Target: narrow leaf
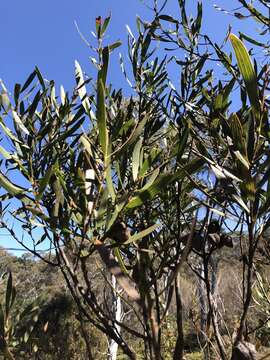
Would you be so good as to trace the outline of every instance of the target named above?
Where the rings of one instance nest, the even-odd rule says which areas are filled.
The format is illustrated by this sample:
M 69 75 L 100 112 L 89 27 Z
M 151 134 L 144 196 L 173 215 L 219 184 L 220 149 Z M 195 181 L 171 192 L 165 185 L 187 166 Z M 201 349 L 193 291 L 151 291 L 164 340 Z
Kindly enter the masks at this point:
M 76 59 L 75 64 L 75 75 L 77 83 L 77 89 L 79 96 L 81 100 L 86 113 L 89 114 L 90 108 L 90 103 L 87 94 L 86 88 L 84 84 L 85 83 L 84 80 L 83 73 L 80 65 Z
M 28 135 L 30 134 L 28 130 L 25 126 L 20 118 L 16 112 L 16 111 L 13 110 L 12 113 L 14 121 L 18 127 L 21 131 Z
M 141 190 L 143 190 L 141 191 L 145 190 L 151 186 L 156 179 L 159 174 L 160 170 L 159 168 L 156 168 L 153 172 L 149 178 L 147 182 L 143 187 Z
M 35 67 L 35 72 L 37 76 L 41 86 L 44 92 L 46 89 L 46 88 L 44 80 L 42 75 L 38 67 Z
M 260 112 L 260 105 L 258 93 L 258 88 L 256 74 L 250 57 L 246 48 L 243 43 L 238 37 L 231 33 L 229 37 L 230 38 L 232 45 L 234 49 L 240 71 L 243 77 L 251 105 L 257 117 Z
M 12 157 L 12 155 L 8 152 L 1 146 L 0 147 L 0 153 L 7 159 L 11 159 Z
M 102 54 L 102 67 L 100 71 L 99 72 L 99 78 L 101 78 L 103 83 L 104 89 L 105 87 L 105 86 L 107 78 L 107 74 L 109 62 L 109 47 L 107 46 L 103 49 Z
M 41 198 L 45 189 L 49 182 L 51 178 L 51 177 L 54 173 L 54 168 L 52 165 L 47 171 L 44 177 L 40 180 L 38 194 L 36 197 L 36 199 L 38 202 Z
M 66 94 L 63 86 L 61 84 L 60 89 L 60 96 L 62 105 L 64 106 L 66 101 Z
M 0 304 L 0 336 L 3 340 L 5 337 L 5 318 L 3 309 L 1 303 Z
M 128 148 L 135 143 L 141 134 L 142 134 L 148 119 L 148 118 L 146 115 L 142 120 L 142 121 L 137 124 L 136 125 L 133 130 L 129 138 L 125 144 L 117 151 L 118 155 L 120 153 L 122 153 Z
M 24 189 L 15 185 L 1 172 L 0 173 L 0 185 L 10 194 L 14 196 L 21 194 L 24 192 Z
M 240 38 L 242 41 L 242 38 L 251 43 L 257 46 L 267 48 L 270 46 L 267 46 L 267 45 L 260 42 L 252 38 L 241 32 L 239 32 Z
M 197 159 L 192 161 L 174 174 L 169 173 L 163 174 L 157 177 L 153 184 L 146 189 L 145 188 L 138 191 L 136 195 L 129 201 L 126 207 L 129 209 L 132 209 L 140 206 L 147 201 L 152 199 L 158 194 L 163 191 L 166 186 L 175 181 L 180 179 L 184 179 L 187 175 L 191 175 L 200 169 L 204 163 L 204 160 L 200 159 Z
M 250 213 L 250 211 L 248 207 L 240 196 L 233 194 L 232 196 L 238 204 L 241 207 L 248 213 Z
M 97 114 L 96 114 L 99 133 L 99 140 L 105 159 L 107 156 L 108 138 L 108 134 L 106 124 L 106 113 L 105 96 L 104 92 L 105 92 L 103 83 L 101 79 L 100 78 L 98 82 L 97 97 Z
M 136 181 L 137 179 L 139 169 L 140 161 L 140 154 L 142 143 L 142 139 L 139 139 L 134 148 L 132 156 L 132 170 L 133 180 Z
M 31 73 L 24 84 L 21 89 L 21 92 L 23 92 L 32 82 L 36 75 L 36 71 L 35 71 Z
M 100 31 L 100 35 L 103 36 L 106 31 L 107 28 L 110 22 L 111 16 L 110 14 L 107 18 L 106 17 L 103 23 Z
M 250 167 L 250 165 L 247 159 L 245 159 L 245 157 L 238 151 L 234 151 L 234 153 L 237 158 L 244 166 L 248 171 Z
M 129 276 L 128 270 L 127 269 L 123 260 L 123 258 L 119 250 L 119 248 L 115 248 L 114 251 L 114 253 L 118 261 L 120 267 L 122 271 L 125 275 Z
M 91 144 L 87 136 L 86 135 L 82 135 L 80 138 L 80 140 L 82 143 L 85 149 L 91 157 L 93 157 L 93 153 L 92 151 Z
M 122 42 L 120 41 L 116 41 L 116 42 L 108 46 L 109 47 L 109 51 L 111 52 L 115 49 L 121 46 L 122 44 Z
M 157 229 L 160 225 L 156 224 L 155 224 L 144 230 L 131 236 L 124 244 L 128 244 L 133 243 L 143 238 L 151 233 Z
M 106 172 L 105 174 L 106 182 L 108 189 L 110 195 L 113 203 L 114 203 L 116 197 L 113 183 L 112 176 L 112 172 L 111 165 L 109 162 L 106 167 Z
M 179 21 L 168 15 L 163 15 L 163 14 L 159 16 L 159 19 L 165 21 L 177 24 L 179 23 Z
M 6 297 L 5 304 L 6 318 L 8 318 L 9 312 L 11 307 L 12 297 L 13 288 L 12 279 L 12 275 L 10 272 L 9 274 L 6 289 Z
M 189 134 L 189 128 L 187 127 L 182 134 L 181 140 L 180 138 L 179 141 L 177 148 L 177 161 L 179 162 L 181 159 L 183 155 L 186 148 L 187 143 Z
M 22 144 L 22 143 L 12 132 L 3 122 L 3 121 L 0 117 L 0 124 L 2 128 L 5 133 L 10 139 L 11 140 L 12 140 L 17 143 Z M 25 144 L 24 146 L 26 146 Z

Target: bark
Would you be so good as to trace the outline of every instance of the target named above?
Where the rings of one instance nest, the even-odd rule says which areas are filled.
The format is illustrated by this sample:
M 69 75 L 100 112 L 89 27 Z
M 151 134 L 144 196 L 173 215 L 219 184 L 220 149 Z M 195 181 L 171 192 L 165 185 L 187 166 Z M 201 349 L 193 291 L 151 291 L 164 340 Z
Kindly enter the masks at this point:
M 205 282 L 204 284 L 205 275 L 204 266 L 201 262 L 200 267 L 200 276 L 198 282 L 198 296 L 199 298 L 200 316 L 201 321 L 200 326 L 200 343 L 204 350 L 204 360 L 208 360 L 210 355 L 207 343 L 208 343 L 207 332 L 208 307 L 207 300 L 207 295 L 205 289 Z
M 86 356 L 87 360 L 94 360 L 91 349 L 91 345 L 89 335 L 86 330 L 84 326 L 84 324 L 82 318 L 80 313 L 78 318 L 80 323 L 81 331 L 81 333 L 85 343 L 86 351 Z
M 121 287 L 127 294 L 129 296 L 130 300 L 134 301 L 139 302 L 140 298 L 140 294 L 139 294 L 131 280 L 122 270 L 109 248 L 104 245 L 100 240 L 96 240 L 95 245 L 102 259 L 110 273 L 115 277 L 118 283 Z
M 119 333 L 120 335 L 121 327 L 117 323 L 120 323 L 122 316 L 122 304 L 120 296 L 117 293 L 117 285 L 115 276 L 112 275 L 112 288 L 113 288 L 112 292 L 113 302 L 112 307 L 114 312 L 115 318 L 116 322 L 117 321 L 116 325 L 115 325 L 117 333 Z M 116 341 L 112 339 L 109 340 L 108 356 L 108 360 L 115 360 L 117 359 L 118 345 Z
M 254 269 L 253 268 L 253 262 L 256 249 L 258 241 L 259 240 L 255 241 L 254 234 L 254 222 L 250 222 L 248 226 L 249 240 L 248 258 L 247 265 L 246 288 L 246 295 L 244 292 L 243 296 L 245 296 L 244 307 L 242 315 L 240 321 L 240 325 L 238 329 L 236 338 L 234 344 L 235 345 L 236 345 L 242 341 L 245 325 L 247 318 L 250 305 L 252 298 L 252 290 Z M 243 285 L 245 281 L 245 279 L 244 278 L 243 281 Z
M 68 260 L 63 249 L 57 245 L 57 240 L 55 243 L 57 250 L 57 256 L 60 261 L 61 265 L 60 269 L 65 279 L 67 285 L 77 305 L 79 310 L 93 325 L 104 333 L 107 337 L 115 340 L 121 348 L 126 355 L 132 360 L 136 360 L 136 355 L 133 351 L 123 339 L 121 336 L 116 333 L 114 327 L 109 323 L 110 319 L 107 319 L 101 308 L 98 305 L 94 296 L 88 288 L 86 292 L 86 290 L 79 280 Z M 95 319 L 90 315 L 91 313 L 84 308 L 86 304 L 88 305 L 95 315 L 97 319 Z
M 210 314 L 212 317 L 212 322 L 215 336 L 217 343 L 222 359 L 226 359 L 227 358 L 226 354 L 222 337 L 219 330 L 219 321 L 218 317 L 217 300 L 217 281 L 218 265 L 218 261 L 213 254 L 210 258 L 209 263 L 211 266 L 211 281 L 209 294 L 209 304 Z
M 257 353 L 254 345 L 250 343 L 242 341 L 239 341 L 238 344 L 233 347 L 232 356 L 231 360 L 256 360 L 257 358 Z
M 175 280 L 175 294 L 177 310 L 177 328 L 178 334 L 175 347 L 174 352 L 173 360 L 183 360 L 184 348 L 184 342 L 183 321 L 183 316 L 182 318 L 183 310 L 182 301 L 181 297 L 180 286 L 180 274 L 178 274 L 176 279 Z

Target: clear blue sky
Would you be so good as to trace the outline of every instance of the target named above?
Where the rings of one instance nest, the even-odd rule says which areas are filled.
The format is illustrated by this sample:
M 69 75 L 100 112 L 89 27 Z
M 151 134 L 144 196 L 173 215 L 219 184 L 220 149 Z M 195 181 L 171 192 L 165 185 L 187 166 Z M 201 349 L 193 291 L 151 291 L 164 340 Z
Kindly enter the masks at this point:
M 135 32 L 135 20 L 137 15 L 146 20 L 151 20 L 151 14 L 141 0 L 49 0 L 45 1 L 29 0 L 10 0 L 0 2 L 0 12 L 1 16 L 0 29 L 1 36 L 0 47 L 0 77 L 12 93 L 15 82 L 23 83 L 37 64 L 45 78 L 55 80 L 57 89 L 62 83 L 67 91 L 74 87 L 74 63 L 75 59 L 79 61 L 84 71 L 90 75 L 94 73 L 93 68 L 89 60 L 90 51 L 80 38 L 73 21 L 77 21 L 81 31 L 90 42 L 94 41 L 91 31 L 95 29 L 95 18 L 99 16 L 106 17 L 112 11 L 112 21 L 108 32 L 109 36 L 106 40 L 110 43 L 120 39 L 124 42 L 119 51 L 126 57 L 126 41 L 127 37 L 126 24 Z M 224 38 L 229 22 L 233 27 L 233 31 L 236 35 L 240 29 L 250 35 L 254 33 L 254 29 L 248 27 L 249 22 L 236 20 L 231 16 L 221 13 L 214 9 L 213 4 L 232 9 L 238 6 L 238 0 L 203 0 L 204 9 L 203 32 L 210 34 L 214 41 L 219 42 Z M 118 53 L 115 51 L 111 63 L 111 81 L 115 87 L 127 87 L 126 82 L 120 70 Z M 169 0 L 166 13 L 177 18 L 179 13 L 178 0 Z M 0 245 L 8 247 L 15 247 L 19 246 L 11 239 L 0 236 Z M 191 10 L 198 1 L 192 0 L 187 0 Z M 176 74 L 174 82 L 177 86 L 178 74 Z M 145 4 L 150 4 L 152 0 L 145 0 Z
M 11 91 L 16 82 L 23 82 L 33 69 L 35 65 L 39 67 L 45 78 L 55 80 L 57 85 L 63 84 L 66 89 L 71 89 L 74 83 L 74 60 L 77 59 L 81 64 L 85 72 L 92 74 L 92 67 L 88 60 L 90 54 L 89 50 L 80 38 L 74 24 L 76 20 L 81 30 L 90 42 L 94 40 L 90 33 L 95 27 L 95 18 L 100 15 L 105 18 L 112 11 L 112 20 L 109 32 L 108 41 L 112 42 L 120 38 L 125 43 L 127 36 L 125 24 L 129 24 L 130 28 L 135 31 L 135 19 L 137 14 L 146 19 L 151 19 L 151 15 L 141 0 L 50 0 L 44 1 L 28 0 L 24 1 L 16 0 L 0 1 L 0 12 L 1 16 L 0 29 L 2 35 L 0 45 L 1 54 L 0 61 L 0 77 Z M 234 33 L 238 30 L 239 26 L 246 26 L 246 22 L 235 21 L 233 17 L 220 13 L 213 8 L 214 0 L 203 0 L 204 10 L 204 31 L 210 33 L 217 42 L 224 37 L 228 23 L 234 23 Z M 113 73 L 112 80 L 115 85 L 122 86 L 124 81 L 119 70 L 117 53 L 112 61 Z M 177 0 L 168 0 L 168 12 L 176 18 L 179 12 Z M 223 1 L 215 0 L 218 5 L 231 9 L 238 5 L 237 0 L 229 0 Z M 187 4 L 196 5 L 196 0 L 187 0 Z M 126 46 L 122 46 L 119 51 L 125 53 Z M 149 5 L 151 0 L 145 0 Z

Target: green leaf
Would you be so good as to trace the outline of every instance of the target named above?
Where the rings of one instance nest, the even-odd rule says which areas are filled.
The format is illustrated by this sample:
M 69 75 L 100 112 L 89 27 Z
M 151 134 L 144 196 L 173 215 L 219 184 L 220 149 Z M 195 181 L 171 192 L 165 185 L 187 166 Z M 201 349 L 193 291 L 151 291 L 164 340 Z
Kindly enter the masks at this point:
M 118 155 L 122 153 L 128 148 L 135 143 L 141 134 L 142 134 L 145 127 L 146 123 L 148 119 L 148 116 L 146 116 L 140 121 L 142 122 L 137 123 L 133 130 L 129 138 L 125 144 L 118 150 L 116 152 Z
M 51 178 L 51 177 L 54 173 L 54 166 L 51 166 L 47 171 L 44 177 L 40 180 L 39 184 L 39 188 L 38 193 L 36 197 L 36 199 L 38 202 L 41 198 L 45 189 L 49 182 Z
M 141 190 L 141 191 L 145 190 L 151 186 L 156 179 L 159 174 L 160 170 L 159 168 L 156 168 L 153 172 L 149 178 L 147 182 L 143 187 Z
M 76 131 L 80 128 L 84 121 L 84 118 L 81 118 L 78 122 L 74 123 L 76 124 L 70 128 L 62 133 L 62 134 L 57 137 L 53 138 L 55 139 L 49 143 L 48 142 L 47 149 L 52 148 L 55 144 L 60 143 L 64 140 L 72 136 L 75 136 Z M 71 123 L 68 124 L 71 125 Z
M 10 271 L 8 278 L 6 289 L 6 296 L 5 305 L 6 319 L 8 318 L 11 307 L 14 300 L 13 296 L 14 292 L 13 284 L 12 279 L 12 275 Z
M 87 136 L 86 135 L 82 135 L 80 138 L 80 140 L 82 143 L 85 149 L 92 158 L 93 156 L 93 154 L 91 144 Z
M 119 215 L 119 213 L 123 210 L 125 203 L 126 202 L 121 202 L 123 203 L 119 203 L 115 206 L 114 211 L 112 215 L 110 214 L 108 212 L 107 216 L 108 216 L 106 227 L 106 232 L 110 230 L 110 229 L 117 219 Z M 109 216 L 111 215 L 111 217 Z
M 15 196 L 21 194 L 26 190 L 22 188 L 17 186 L 10 181 L 1 171 L 0 174 L 0 185 L 11 195 Z
M 108 149 L 108 132 L 106 124 L 107 122 L 105 99 L 105 91 L 103 83 L 101 77 L 98 82 L 97 95 L 97 114 L 96 114 L 99 133 L 99 141 L 105 158 L 106 160 Z
M 59 212 L 62 205 L 63 207 L 64 202 L 64 198 L 63 191 L 59 177 L 57 177 L 53 184 L 54 194 L 55 192 L 56 199 L 53 210 L 53 214 L 55 218 L 58 218 L 59 216 Z
M 233 76 L 237 76 L 235 74 L 235 72 L 231 65 L 232 65 L 232 62 L 230 57 L 224 52 L 221 49 L 216 43 L 214 45 L 211 41 L 210 38 L 206 36 L 207 40 L 211 43 L 214 48 L 215 48 L 217 55 L 225 68 L 226 68 L 228 72 L 232 74 Z
M 235 78 L 232 78 L 228 84 L 224 87 L 223 92 L 223 107 L 227 105 L 228 103 L 229 97 L 233 89 L 235 82 Z
M 169 173 L 158 176 L 156 180 L 152 184 L 152 185 L 145 189 L 145 188 L 138 191 L 136 195 L 130 200 L 126 206 L 127 209 L 132 209 L 138 207 L 142 205 L 147 201 L 152 199 L 158 194 L 163 191 L 166 186 L 173 182 L 177 180 L 184 179 L 187 175 L 191 175 L 197 171 L 201 168 L 205 161 L 202 159 L 195 159 L 174 174 Z
M 258 91 L 257 79 L 255 71 L 250 57 L 246 48 L 243 43 L 238 37 L 231 33 L 229 37 L 231 42 L 234 49 L 240 71 L 243 77 L 249 98 L 252 107 L 257 118 L 260 113 L 260 105 Z
M 264 15 L 255 8 L 252 4 L 252 1 L 251 4 L 249 4 L 244 0 L 239 0 L 239 1 L 245 8 L 249 10 L 251 15 L 253 16 L 255 20 L 263 24 L 268 26 L 269 24 L 269 18 L 264 16 Z M 261 1 L 263 4 L 263 2 L 266 3 L 266 1 Z
M 185 32 L 190 41 L 192 41 L 192 37 L 190 31 L 190 24 L 189 24 L 186 12 L 185 0 L 178 0 L 179 8 L 180 8 L 181 14 L 182 25 Z
M 105 174 L 106 182 L 108 189 L 110 195 L 113 203 L 114 203 L 116 197 L 113 183 L 112 176 L 112 172 L 111 165 L 109 162 L 106 166 L 106 172 Z
M 12 108 L 12 105 L 9 98 L 8 93 L 7 91 L 3 90 L 2 89 L 0 96 L 0 105 L 2 105 L 5 109 L 6 113 L 7 112 Z
M 86 113 L 89 114 L 90 110 L 90 104 L 87 93 L 85 85 L 85 83 L 82 70 L 80 65 L 76 59 L 75 64 L 75 74 L 77 85 L 77 89 L 79 96 L 81 100 Z
M 150 171 L 151 167 L 153 167 L 154 163 L 158 160 L 159 156 L 162 152 L 163 151 L 159 148 L 154 148 L 150 150 L 150 153 L 146 154 L 146 156 L 143 162 L 139 172 L 139 176 L 142 177 Z M 143 157 L 142 154 L 141 157 Z
M 109 48 L 107 45 L 102 51 L 102 67 L 98 74 L 99 78 L 101 78 L 103 83 L 104 89 L 105 87 L 107 78 L 107 74 L 109 63 Z
M 25 208 L 29 211 L 34 215 L 39 217 L 43 220 L 49 222 L 51 222 L 52 219 L 47 216 L 40 210 L 31 206 L 27 205 L 25 205 Z
M 98 72 L 97 89 L 97 121 L 99 132 L 99 141 L 105 158 L 105 160 L 108 154 L 108 141 L 107 120 L 106 111 L 105 96 L 106 82 L 107 74 L 109 59 L 109 48 L 105 47 L 102 52 L 102 69 Z
M 249 116 L 248 128 L 247 135 L 247 155 L 250 162 L 252 162 L 254 157 L 255 143 L 255 122 L 253 117 L 251 116 Z
M 120 41 L 116 41 L 116 42 L 108 46 L 110 52 L 111 52 L 115 49 L 121 46 L 122 44 L 122 42 Z
M 114 251 L 114 253 L 118 261 L 118 263 L 123 273 L 127 275 L 128 277 L 129 275 L 128 271 L 124 263 L 123 258 L 119 250 L 119 248 L 115 248 Z
M 250 165 L 247 159 L 238 151 L 234 151 L 234 153 L 236 157 L 242 164 L 248 171 L 250 167 Z
M 269 48 L 269 46 L 254 39 L 241 32 L 239 32 L 240 38 L 242 41 L 242 38 L 251 43 L 255 45 L 260 47 Z
M 66 102 L 66 95 L 65 90 L 62 84 L 60 87 L 60 94 L 61 104 L 64 106 Z
M 243 195 L 244 199 L 254 202 L 255 198 L 256 191 L 256 187 L 254 179 L 248 174 L 247 174 L 244 181 L 240 184 L 241 194 Z
M 35 71 L 31 73 L 27 79 L 25 83 L 21 89 L 21 93 L 22 92 L 31 84 L 33 80 L 36 76 L 36 71 Z
M 239 196 L 238 195 L 232 194 L 232 196 L 238 204 L 241 207 L 248 213 L 250 213 L 250 211 L 248 207 L 245 203 L 243 199 Z
M 16 112 L 16 111 L 13 110 L 12 113 L 14 121 L 20 130 L 26 134 L 27 135 L 29 135 L 30 134 L 28 130 L 25 126 L 20 118 Z
M 5 317 L 4 313 L 1 302 L 0 304 L 0 336 L 1 338 L 5 338 Z
M 210 163 L 210 167 L 213 172 L 214 172 L 215 176 L 219 179 L 228 178 L 241 182 L 242 180 L 224 168 L 220 166 L 217 164 Z
M 266 193 L 266 198 L 264 202 L 262 204 L 259 209 L 258 214 L 259 217 L 265 215 L 265 212 L 269 212 L 270 202 L 270 194 L 268 190 Z
M 195 34 L 200 32 L 202 20 L 202 13 L 203 7 L 202 9 L 202 4 L 203 3 L 199 2 L 197 4 L 197 16 L 196 20 L 192 26 L 193 33 Z
M 45 233 L 44 233 L 39 240 L 35 242 L 35 246 L 37 246 L 44 242 L 47 238 L 47 234 Z
M 137 179 L 140 163 L 140 153 L 142 145 L 142 139 L 139 139 L 134 148 L 132 156 L 132 170 L 133 180 L 136 181 Z
M 38 91 L 33 100 L 30 106 L 29 105 L 28 113 L 28 117 L 30 117 L 30 118 L 34 115 L 36 111 L 43 94 L 39 91 Z
M 183 155 L 186 148 L 187 143 L 189 134 L 189 129 L 187 126 L 186 128 L 182 134 L 182 136 L 180 140 L 179 138 L 179 142 L 177 146 L 177 161 L 179 162 L 181 159 Z
M 111 14 L 106 18 L 105 19 L 102 25 L 100 32 L 100 36 L 103 36 L 106 31 L 107 28 L 110 22 L 111 18 Z
M 0 153 L 7 159 L 11 159 L 12 157 L 12 155 L 8 152 L 1 146 L 0 147 Z
M 17 107 L 18 103 L 21 90 L 21 85 L 17 83 L 16 85 L 15 83 L 14 90 L 14 98 L 15 104 Z
M 11 140 L 12 140 L 17 143 L 22 144 L 22 143 L 12 132 L 4 123 L 1 117 L 0 119 L 0 124 L 2 128 L 5 133 L 10 139 Z M 27 147 L 26 145 L 23 146 Z
M 35 72 L 37 76 L 43 91 L 47 90 L 46 89 L 45 83 L 42 75 L 39 69 L 37 68 L 39 67 L 35 67 Z
M 26 330 L 24 334 L 23 341 L 24 339 L 24 343 L 27 343 L 31 334 L 31 332 L 27 330 Z M 31 328 L 30 329 L 31 331 Z
M 144 42 L 143 40 L 141 51 L 141 55 L 142 61 L 145 61 L 148 57 L 148 51 L 151 43 L 152 37 L 152 33 L 153 32 L 149 31 L 146 36 Z
M 104 188 L 104 187 L 99 190 L 100 198 L 99 204 L 96 215 L 95 214 L 96 228 L 99 228 L 103 226 L 104 224 L 104 219 L 107 212 L 108 195 L 108 191 L 107 187 Z
M 168 15 L 160 15 L 159 18 L 161 20 L 177 24 L 179 23 L 179 21 Z
M 155 224 L 144 230 L 131 236 L 127 241 L 123 243 L 124 245 L 128 244 L 133 243 L 143 238 L 151 233 L 157 229 L 161 225 Z
M 229 121 L 229 123 L 232 134 L 234 146 L 241 152 L 241 154 L 247 157 L 247 149 L 246 138 L 244 135 L 244 130 L 240 120 L 236 113 L 233 113 L 230 118 Z

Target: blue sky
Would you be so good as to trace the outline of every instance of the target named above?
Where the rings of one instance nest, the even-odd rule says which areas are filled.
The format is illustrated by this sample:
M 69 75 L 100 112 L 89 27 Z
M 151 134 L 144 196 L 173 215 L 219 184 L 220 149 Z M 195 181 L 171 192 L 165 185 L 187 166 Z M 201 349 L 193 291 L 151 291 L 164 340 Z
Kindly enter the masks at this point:
M 58 85 L 63 84 L 67 90 L 72 88 L 74 83 L 74 60 L 77 59 L 81 64 L 85 72 L 91 74 L 93 70 L 89 60 L 90 52 L 79 36 L 74 24 L 76 20 L 84 35 L 91 42 L 95 41 L 90 31 L 95 28 L 95 18 L 100 15 L 105 18 L 112 11 L 112 19 L 107 40 L 111 42 L 120 39 L 125 43 L 127 37 L 126 24 L 134 31 L 136 14 L 145 19 L 151 20 L 151 14 L 141 0 L 56 0 L 38 1 L 30 0 L 22 1 L 16 0 L 0 1 L 0 12 L 1 16 L 0 29 L 2 35 L 0 45 L 1 54 L 0 61 L 0 76 L 11 92 L 16 81 L 22 83 L 37 64 L 45 78 L 55 80 Z M 213 8 L 214 0 L 204 0 L 204 22 L 203 30 L 211 34 L 217 42 L 224 37 L 229 22 L 233 23 L 233 31 L 237 33 L 239 27 L 247 28 L 247 21 L 235 21 L 233 17 L 220 13 Z M 112 82 L 119 86 L 123 86 L 124 81 L 119 70 L 117 53 L 115 53 L 112 62 L 113 71 Z M 179 13 L 177 0 L 168 0 L 168 13 L 176 17 Z M 214 2 L 223 7 L 225 2 L 227 9 L 235 8 L 238 4 L 237 0 L 216 1 Z M 188 0 L 187 4 L 191 4 L 191 8 L 198 3 L 194 0 Z M 119 51 L 125 53 L 125 44 Z M 152 1 L 145 0 L 149 5 Z
M 151 20 L 151 13 L 141 0 L 72 0 L 54 0 L 40 1 L 28 0 L 22 1 L 18 0 L 0 1 L 0 12 L 1 16 L 0 27 L 1 38 L 0 45 L 0 77 L 11 93 L 15 83 L 23 83 L 37 65 L 45 78 L 55 80 L 57 90 L 62 83 L 66 90 L 71 90 L 75 84 L 74 77 L 74 61 L 78 60 L 84 71 L 90 75 L 94 75 L 94 70 L 89 60 L 90 50 L 81 39 L 74 24 L 75 20 L 81 31 L 90 43 L 94 43 L 94 39 L 90 32 L 95 29 L 95 18 L 99 16 L 106 17 L 111 11 L 112 19 L 106 41 L 111 43 L 117 40 L 123 40 L 123 45 L 119 50 L 126 59 L 126 44 L 127 36 L 126 23 L 130 26 L 131 30 L 136 32 L 135 20 L 137 15 L 146 20 Z M 204 9 L 203 32 L 208 33 L 215 42 L 220 42 L 225 36 L 229 23 L 231 23 L 233 31 L 236 35 L 240 29 L 251 36 L 254 32 L 254 28 L 249 27 L 249 22 L 236 20 L 231 16 L 222 13 L 214 9 L 213 3 L 223 7 L 225 2 L 226 9 L 232 9 L 238 6 L 238 0 L 203 0 Z M 111 64 L 110 79 L 115 87 L 128 87 L 120 69 L 118 51 L 112 56 Z M 178 18 L 179 14 L 178 0 L 169 0 L 166 13 Z M 0 237 L 0 245 L 10 247 L 19 247 L 11 238 Z M 196 5 L 197 1 L 193 0 L 187 0 L 191 11 Z M 173 81 L 176 86 L 179 77 L 177 72 Z M 145 0 L 145 4 L 151 4 L 150 0 Z

